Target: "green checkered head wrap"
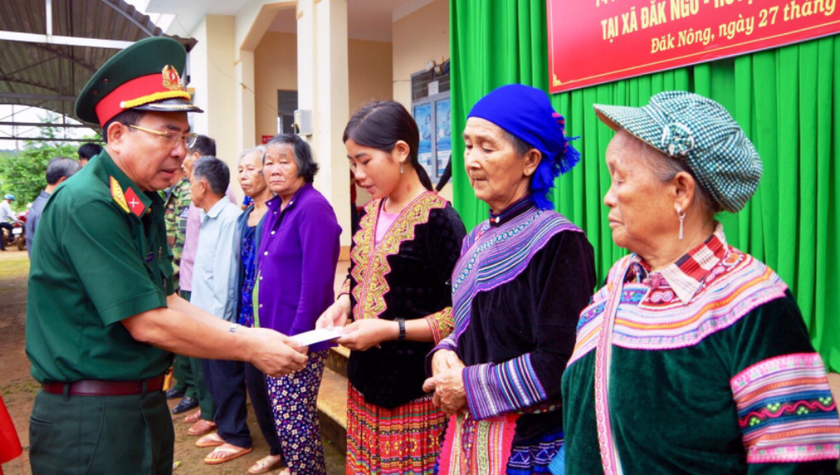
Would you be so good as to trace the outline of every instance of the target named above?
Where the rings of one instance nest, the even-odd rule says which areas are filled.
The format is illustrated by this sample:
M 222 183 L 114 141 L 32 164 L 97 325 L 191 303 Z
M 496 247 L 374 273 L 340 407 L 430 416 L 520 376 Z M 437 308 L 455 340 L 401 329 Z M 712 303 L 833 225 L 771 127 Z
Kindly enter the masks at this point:
M 712 100 L 696 94 L 679 91 L 666 91 L 653 96 L 648 105 L 639 108 L 603 105 L 594 105 L 598 117 L 613 130 L 623 129 L 658 150 L 675 159 L 683 161 L 696 177 L 699 184 L 723 210 L 734 212 L 741 210 L 757 189 L 762 173 L 762 165 L 758 152 L 737 123 L 723 106 Z

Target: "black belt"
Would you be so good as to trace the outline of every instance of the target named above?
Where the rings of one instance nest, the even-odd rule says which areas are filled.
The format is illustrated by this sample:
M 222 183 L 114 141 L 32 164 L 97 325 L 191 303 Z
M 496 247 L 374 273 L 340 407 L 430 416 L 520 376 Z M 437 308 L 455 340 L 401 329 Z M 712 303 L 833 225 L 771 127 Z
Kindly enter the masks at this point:
M 69 395 L 74 396 L 126 396 L 161 391 L 163 387 L 164 374 L 156 377 L 145 380 L 137 381 L 108 381 L 86 380 L 69 383 L 45 383 L 41 386 L 45 392 L 52 394 L 63 395 L 69 385 Z

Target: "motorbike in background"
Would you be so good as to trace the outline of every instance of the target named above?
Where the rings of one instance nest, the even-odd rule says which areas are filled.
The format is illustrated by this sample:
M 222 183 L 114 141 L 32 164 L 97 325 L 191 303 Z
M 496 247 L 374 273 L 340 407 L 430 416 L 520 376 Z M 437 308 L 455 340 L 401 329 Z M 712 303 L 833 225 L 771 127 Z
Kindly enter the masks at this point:
M 26 249 L 25 234 L 25 224 L 29 210 L 18 213 L 16 221 L 15 219 L 12 223 L 12 232 L 10 235 L 7 230 L 2 229 L 2 238 L 6 246 L 14 245 L 21 251 Z

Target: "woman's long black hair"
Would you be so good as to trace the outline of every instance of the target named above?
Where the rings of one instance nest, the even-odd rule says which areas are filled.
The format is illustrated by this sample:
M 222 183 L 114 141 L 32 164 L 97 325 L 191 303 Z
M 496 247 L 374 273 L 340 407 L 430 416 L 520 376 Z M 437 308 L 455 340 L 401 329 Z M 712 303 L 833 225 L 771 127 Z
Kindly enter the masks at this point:
M 421 182 L 427 190 L 434 190 L 431 181 L 426 171 L 418 162 L 418 153 L 420 134 L 416 123 L 413 118 L 403 105 L 394 101 L 380 101 L 369 104 L 352 116 L 345 129 L 343 136 L 343 143 L 351 139 L 360 146 L 373 148 L 388 153 L 392 152 L 397 142 L 401 140 L 407 143 L 410 149 L 408 162 L 416 171 Z

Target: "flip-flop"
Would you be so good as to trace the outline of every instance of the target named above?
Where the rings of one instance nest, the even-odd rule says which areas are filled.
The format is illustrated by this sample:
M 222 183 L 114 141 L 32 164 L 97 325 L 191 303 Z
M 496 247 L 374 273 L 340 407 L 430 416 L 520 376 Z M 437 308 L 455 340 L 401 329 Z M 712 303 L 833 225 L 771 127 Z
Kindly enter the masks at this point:
M 196 410 L 185 417 L 183 420 L 184 423 L 194 424 L 200 420 L 201 416 L 201 412 L 200 410 Z
M 215 430 L 217 427 L 216 423 L 202 419 L 197 422 L 187 431 L 188 435 L 193 436 L 201 436 L 209 433 Z
M 196 447 L 203 448 L 217 447 L 222 445 L 226 442 L 218 435 L 219 434 L 214 432 L 199 439 L 195 444 Z
M 225 449 L 221 447 L 217 447 L 213 452 L 204 458 L 204 463 L 208 465 L 215 465 L 224 463 L 248 454 L 252 452 L 254 448 L 240 449 Z M 210 458 L 211 454 L 220 453 L 225 454 L 225 456 L 221 458 Z
M 249 468 L 248 473 L 255 475 L 263 474 L 280 467 L 283 466 L 283 461 L 282 457 L 278 458 L 275 463 L 270 463 L 270 459 L 274 456 L 269 455 L 259 460 L 253 465 Z

